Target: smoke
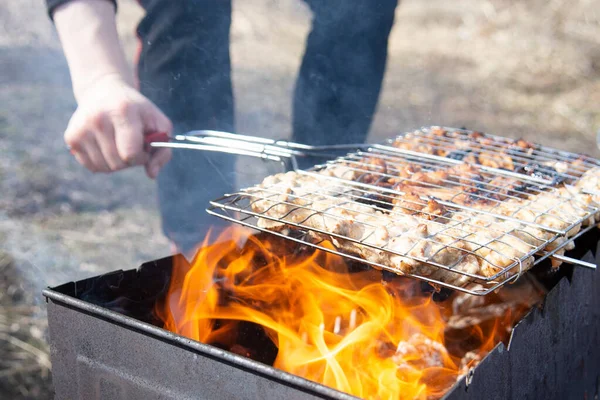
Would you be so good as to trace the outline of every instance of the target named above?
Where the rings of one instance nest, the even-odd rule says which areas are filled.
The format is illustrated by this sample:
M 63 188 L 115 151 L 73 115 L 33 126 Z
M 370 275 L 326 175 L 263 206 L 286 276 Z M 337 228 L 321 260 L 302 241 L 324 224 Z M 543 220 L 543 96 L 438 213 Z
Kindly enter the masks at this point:
M 596 149 L 595 133 L 600 123 L 600 49 L 600 19 L 595 1 L 548 2 L 465 1 L 461 3 L 436 1 L 400 1 L 390 39 L 387 71 L 369 141 L 374 143 L 408 129 L 430 124 L 461 126 L 514 137 L 519 136 L 559 148 L 587 152 Z M 169 254 L 168 244 L 161 232 L 154 185 L 139 168 L 112 175 L 93 175 L 77 164 L 64 147 L 62 134 L 75 107 L 67 66 L 56 34 L 41 0 L 3 0 L 0 5 L 0 252 L 10 255 L 22 278 L 31 283 L 36 294 L 44 287 L 110 271 L 137 267 L 141 262 Z M 293 91 L 312 17 L 304 2 L 293 0 L 235 0 L 231 35 L 237 133 L 286 139 L 291 135 Z M 134 28 L 143 13 L 133 0 L 119 1 L 118 27 L 130 60 L 135 52 Z M 281 171 L 279 164 L 241 157 L 236 162 L 238 188 L 259 182 L 266 175 Z M 35 295 L 35 304 L 40 304 L 42 295 Z
M 135 268 L 143 261 L 166 255 L 169 251 L 168 244 L 160 233 L 158 216 L 155 210 L 155 188 L 140 169 L 112 176 L 94 176 L 78 165 L 65 148 L 62 135 L 75 106 L 67 66 L 56 34 L 41 0 L 10 0 L 0 2 L 0 275 L 2 279 L 0 290 L 0 391 L 6 398 L 51 398 L 51 383 L 48 377 L 49 351 L 44 339 L 47 334 L 44 299 L 41 294 L 43 288 L 100 274 L 110 270 Z
M 278 139 L 289 140 L 291 135 L 291 117 L 292 103 L 295 80 L 301 61 L 306 36 L 309 32 L 311 12 L 303 1 L 286 0 L 282 1 L 264 0 L 250 1 L 234 1 L 233 12 L 233 24 L 231 30 L 231 51 L 236 112 L 236 133 Z M 280 164 L 246 157 L 239 157 L 237 161 L 236 175 L 238 187 L 246 187 L 260 182 L 264 176 L 285 170 Z
M 57 36 L 42 1 L 24 1 L 10 0 L 0 5 L 0 128 L 0 249 L 16 258 L 19 267 L 25 271 L 34 270 L 36 283 L 41 287 L 97 272 L 101 264 L 107 270 L 113 268 L 114 258 L 106 257 L 106 264 L 100 261 L 105 253 L 120 251 L 133 268 L 140 263 L 143 257 L 165 255 L 168 251 L 167 243 L 156 239 L 158 217 L 155 211 L 145 218 L 138 215 L 141 210 L 153 210 L 156 202 L 154 183 L 148 180 L 140 169 L 113 175 L 93 175 L 77 164 L 64 145 L 63 132 L 76 106 L 72 93 L 68 70 Z M 103 239 L 100 231 L 91 236 L 90 231 L 101 229 L 108 233 L 117 227 L 139 241 L 135 244 L 118 234 Z M 150 246 L 160 244 L 154 249 L 133 250 L 136 244 L 142 247 L 143 235 Z M 123 216 L 131 209 L 132 220 L 128 225 Z M 114 219 L 108 222 L 107 211 Z

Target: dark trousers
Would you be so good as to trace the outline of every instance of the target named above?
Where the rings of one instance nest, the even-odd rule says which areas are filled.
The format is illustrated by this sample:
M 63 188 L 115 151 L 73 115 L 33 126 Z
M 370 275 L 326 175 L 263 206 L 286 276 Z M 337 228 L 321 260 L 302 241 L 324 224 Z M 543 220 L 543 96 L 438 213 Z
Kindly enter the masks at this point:
M 397 0 L 305 0 L 313 12 L 312 29 L 307 39 L 305 52 L 296 83 L 293 102 L 293 141 L 308 144 L 360 143 L 366 139 L 375 111 L 386 66 L 388 38 L 393 22 Z M 231 0 L 142 0 L 146 13 L 137 30 L 142 45 L 138 62 L 138 76 L 141 92 L 158 105 L 173 121 L 176 133 L 181 133 L 194 129 L 211 129 L 235 132 L 229 39 L 231 20 Z M 235 182 L 235 157 L 221 154 L 179 150 L 173 152 L 173 158 L 158 177 L 159 201 L 165 234 L 183 250 L 191 249 L 203 238 L 209 226 L 218 224 L 218 220 L 204 212 L 210 200 L 233 190 Z

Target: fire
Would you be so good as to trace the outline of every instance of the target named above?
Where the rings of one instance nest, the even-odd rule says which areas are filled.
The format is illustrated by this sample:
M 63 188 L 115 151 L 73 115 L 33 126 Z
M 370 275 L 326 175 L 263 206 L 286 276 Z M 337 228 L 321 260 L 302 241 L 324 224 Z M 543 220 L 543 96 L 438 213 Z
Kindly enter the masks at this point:
M 422 293 L 421 283 L 401 277 L 388 284 L 382 284 L 381 272 L 346 264 L 342 258 L 326 252 L 304 249 L 277 238 L 255 236 L 241 228 L 231 228 L 212 244 L 208 236 L 190 266 L 182 257 L 175 263 L 169 291 L 163 303 L 157 304 L 156 312 L 168 330 L 272 365 L 282 370 L 363 398 L 384 399 L 416 399 L 439 398 L 463 373 L 501 340 L 506 338 L 513 324 L 542 294 L 530 291 L 526 300 L 495 303 L 467 298 L 461 303 L 456 295 L 441 303 L 434 302 L 430 294 Z M 482 316 L 471 310 L 482 310 Z

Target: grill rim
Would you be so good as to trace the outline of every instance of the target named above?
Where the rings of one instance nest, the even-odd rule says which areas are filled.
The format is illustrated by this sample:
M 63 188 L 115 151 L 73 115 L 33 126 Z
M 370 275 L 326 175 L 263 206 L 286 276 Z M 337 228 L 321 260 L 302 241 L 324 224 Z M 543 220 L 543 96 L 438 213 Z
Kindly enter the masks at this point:
M 522 329 L 526 329 L 534 322 L 544 321 L 543 329 L 553 331 L 551 322 L 556 320 L 552 316 L 561 311 L 560 315 L 569 317 L 578 313 L 562 312 L 564 306 L 569 304 L 563 300 L 574 291 L 576 295 L 585 300 L 583 306 L 589 307 L 598 314 L 597 309 L 593 308 L 594 301 L 598 302 L 598 296 L 593 296 L 597 291 L 591 292 L 593 298 L 589 298 L 590 293 L 572 285 L 589 285 L 591 281 L 600 282 L 598 279 L 589 279 L 588 271 L 574 268 L 571 273 L 567 272 L 559 277 L 559 280 L 554 283 L 539 307 L 532 307 L 530 311 L 524 315 L 514 327 L 507 347 L 501 341 L 481 360 L 475 368 L 475 373 L 473 379 L 473 389 L 468 389 L 471 384 L 464 374 L 442 397 L 443 400 L 453 399 L 465 399 L 474 397 L 478 393 L 482 393 L 480 388 L 489 382 L 483 372 L 478 374 L 479 368 L 488 364 L 492 366 L 502 366 L 495 363 L 510 354 L 515 335 L 523 337 L 534 337 L 530 335 L 525 335 L 525 332 L 516 332 Z M 115 322 L 111 315 L 104 317 L 100 316 L 95 310 L 100 309 L 105 310 L 109 313 L 122 317 L 115 320 L 124 322 L 125 328 L 143 335 L 150 331 L 149 336 L 184 349 L 189 349 L 188 345 L 180 345 L 170 340 L 178 335 L 134 318 L 124 316 L 115 311 L 108 310 L 100 306 L 87 307 L 83 310 L 80 304 L 91 304 L 87 301 L 78 299 L 74 296 L 80 296 L 81 292 L 77 290 L 80 282 L 88 282 L 104 275 L 100 275 L 74 282 L 68 282 L 42 291 L 48 305 L 49 319 L 56 318 L 60 315 L 59 309 L 63 307 L 67 309 L 62 313 L 81 312 L 95 318 L 109 322 Z M 600 246 L 600 231 L 595 231 L 582 238 L 582 245 L 577 247 L 573 256 L 584 259 L 589 259 L 597 264 L 600 256 L 599 250 Z M 72 359 L 56 359 L 56 355 L 53 351 L 52 357 L 57 369 L 62 368 L 62 375 L 67 375 L 66 380 L 61 380 L 61 385 L 67 385 L 71 388 L 78 384 L 74 372 L 77 366 Z M 50 330 L 50 338 L 51 346 L 58 344 L 63 347 L 66 342 L 72 347 L 72 341 L 64 336 L 72 336 L 76 334 L 70 330 L 67 325 Z M 348 399 L 355 399 L 357 398 L 324 386 L 336 395 L 332 396 L 314 392 L 311 385 L 308 389 L 298 388 L 302 393 L 314 394 L 321 398 Z M 531 391 L 535 382 L 523 383 L 521 379 L 514 379 L 512 389 L 518 393 L 536 393 Z M 138 268 L 124 271 L 118 270 L 110 273 L 118 273 L 137 272 L 146 267 L 159 268 L 160 259 L 144 264 Z M 507 388 L 501 385 L 498 397 L 502 393 L 507 394 L 506 399 L 512 392 L 510 382 Z M 168 338 L 163 340 L 152 333 L 162 331 L 169 333 Z M 141 329 L 130 328 L 129 320 L 138 321 Z M 588 314 L 589 321 L 597 323 L 598 319 L 593 318 L 594 314 L 579 313 L 579 316 Z M 559 387 L 563 390 L 570 386 L 564 381 Z M 191 340 L 200 347 L 212 347 Z M 79 347 L 76 354 L 80 354 L 81 341 L 74 344 Z M 91 337 L 90 340 L 96 341 L 105 339 L 98 337 Z M 74 396 L 70 397 L 59 397 L 57 391 L 57 399 L 66 398 L 83 398 Z M 498 382 L 498 375 L 493 375 L 494 382 Z M 124 346 L 124 352 L 130 351 L 130 347 Z M 202 352 L 192 350 L 197 354 L 206 354 Z M 73 296 L 70 296 L 64 292 L 72 292 Z M 233 358 L 240 357 L 229 353 Z M 309 381 L 308 382 L 318 386 L 323 386 Z M 219 353 L 225 351 L 215 348 Z M 578 335 L 578 337 L 588 337 L 585 335 Z M 545 351 L 552 348 L 546 346 Z M 580 371 L 578 367 L 572 371 Z M 297 377 L 301 382 L 305 379 Z M 589 375 L 584 370 L 583 375 Z M 595 381 L 593 388 L 597 388 Z M 585 246 L 589 243 L 594 246 Z M 172 259 L 168 256 L 165 260 Z M 523 353 L 514 354 L 518 356 Z M 119 325 L 117 322 L 112 325 Z M 287 386 L 295 388 L 297 386 Z

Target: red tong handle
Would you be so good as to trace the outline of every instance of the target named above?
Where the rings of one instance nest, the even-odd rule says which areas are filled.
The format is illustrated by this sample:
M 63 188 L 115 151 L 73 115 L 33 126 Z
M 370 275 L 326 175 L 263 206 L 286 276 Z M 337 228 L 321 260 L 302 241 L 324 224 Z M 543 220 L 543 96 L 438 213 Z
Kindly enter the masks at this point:
M 150 151 L 152 149 L 151 148 L 150 144 L 154 142 L 168 142 L 170 139 L 169 135 L 165 132 L 151 132 L 153 133 L 149 133 L 144 136 L 144 144 L 146 151 Z

